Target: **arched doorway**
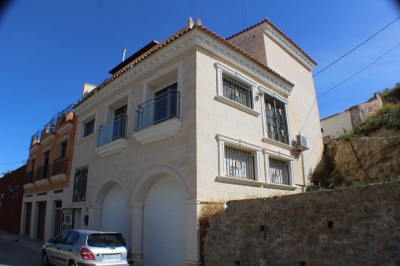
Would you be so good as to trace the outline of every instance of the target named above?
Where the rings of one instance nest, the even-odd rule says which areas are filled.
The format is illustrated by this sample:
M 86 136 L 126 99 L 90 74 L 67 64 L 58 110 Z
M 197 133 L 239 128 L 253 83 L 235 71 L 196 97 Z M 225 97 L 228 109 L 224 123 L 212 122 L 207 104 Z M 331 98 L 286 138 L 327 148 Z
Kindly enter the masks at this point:
M 149 190 L 144 201 L 143 214 L 143 263 L 147 266 L 170 265 L 182 265 L 185 260 L 186 250 L 186 214 L 185 195 L 180 184 L 171 176 L 164 176 L 155 181 Z
M 127 235 L 126 225 L 127 223 L 127 218 L 126 203 L 127 205 L 125 194 L 123 190 L 119 184 L 114 184 L 108 191 L 104 198 L 102 212 L 101 227 L 102 231 L 113 231 L 120 232 L 126 239 Z

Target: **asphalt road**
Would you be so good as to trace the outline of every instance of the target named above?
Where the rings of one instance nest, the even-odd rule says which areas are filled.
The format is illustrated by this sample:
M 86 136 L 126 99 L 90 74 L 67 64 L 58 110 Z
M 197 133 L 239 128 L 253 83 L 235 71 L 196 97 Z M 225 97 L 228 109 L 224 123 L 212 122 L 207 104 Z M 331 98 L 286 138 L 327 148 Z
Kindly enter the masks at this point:
M 37 247 L 33 247 L 29 244 L 24 243 L 22 242 L 18 242 L 0 237 L 0 266 L 42 266 L 41 258 L 41 254 Z

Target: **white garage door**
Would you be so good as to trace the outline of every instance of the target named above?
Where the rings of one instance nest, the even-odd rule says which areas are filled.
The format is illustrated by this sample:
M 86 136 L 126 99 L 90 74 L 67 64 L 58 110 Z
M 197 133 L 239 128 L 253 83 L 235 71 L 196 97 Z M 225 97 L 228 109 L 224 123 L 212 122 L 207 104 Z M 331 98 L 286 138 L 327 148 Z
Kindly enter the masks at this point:
M 106 196 L 103 203 L 102 216 L 102 231 L 113 231 L 120 232 L 126 240 L 126 204 L 125 195 L 121 187 L 117 184 L 111 187 Z
M 173 177 L 163 177 L 156 182 L 149 191 L 144 204 L 143 223 L 143 261 L 145 266 L 175 266 L 184 265 L 186 250 L 186 216 L 185 197 L 179 184 L 175 181 Z

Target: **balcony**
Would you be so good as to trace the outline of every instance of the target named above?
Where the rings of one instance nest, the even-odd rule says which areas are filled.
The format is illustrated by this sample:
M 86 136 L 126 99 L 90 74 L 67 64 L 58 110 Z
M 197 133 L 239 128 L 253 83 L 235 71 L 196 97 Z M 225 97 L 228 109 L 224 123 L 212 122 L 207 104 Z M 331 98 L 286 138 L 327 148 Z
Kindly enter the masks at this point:
M 39 145 L 40 144 L 41 136 L 41 132 L 40 130 L 36 132 L 31 138 L 30 149 L 29 148 L 30 153 L 32 153 L 38 150 L 39 148 L 38 144 Z
M 24 188 L 26 190 L 33 189 L 34 187 L 33 181 L 34 177 L 34 170 L 30 170 L 32 171 L 27 172 L 25 177 L 25 181 Z
M 128 116 L 124 114 L 120 115 L 113 119 L 100 126 L 98 130 L 97 143 L 98 148 L 95 149 L 99 156 L 103 157 L 123 151 L 127 145 L 127 139 L 126 141 L 127 136 Z
M 72 104 L 58 114 L 57 127 L 57 131 L 60 135 L 65 133 L 72 128 L 72 122 L 74 117 L 74 113 L 73 106 Z
M 56 115 L 54 115 L 49 122 L 45 125 L 43 130 L 41 132 L 41 141 L 42 145 L 45 145 L 51 142 L 55 137 L 55 133 L 57 126 L 57 124 L 58 114 Z
M 36 176 L 35 185 L 38 187 L 40 187 L 48 185 L 49 183 L 50 168 L 51 168 L 49 164 L 44 164 L 46 165 L 43 165 L 38 168 L 37 167 Z
M 65 157 L 59 158 L 53 161 L 52 175 L 51 178 L 52 183 L 60 183 L 66 181 L 66 174 L 68 162 L 68 158 L 66 155 Z
M 179 91 L 171 90 L 140 105 L 139 106 L 136 112 L 135 127 L 135 131 L 139 131 L 132 136 L 142 144 L 146 144 L 154 142 L 177 135 L 182 124 L 180 120 L 180 96 Z

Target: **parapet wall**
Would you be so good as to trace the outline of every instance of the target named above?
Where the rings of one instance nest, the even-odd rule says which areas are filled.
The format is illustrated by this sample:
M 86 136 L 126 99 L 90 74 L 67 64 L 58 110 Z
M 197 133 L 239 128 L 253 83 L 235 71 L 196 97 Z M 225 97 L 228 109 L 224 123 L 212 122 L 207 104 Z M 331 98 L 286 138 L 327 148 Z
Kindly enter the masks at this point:
M 400 265 L 400 182 L 385 183 L 292 195 L 261 199 L 253 199 L 227 202 L 228 206 L 224 213 L 210 218 L 210 227 L 206 236 L 204 249 L 205 265 L 341 265 Z

